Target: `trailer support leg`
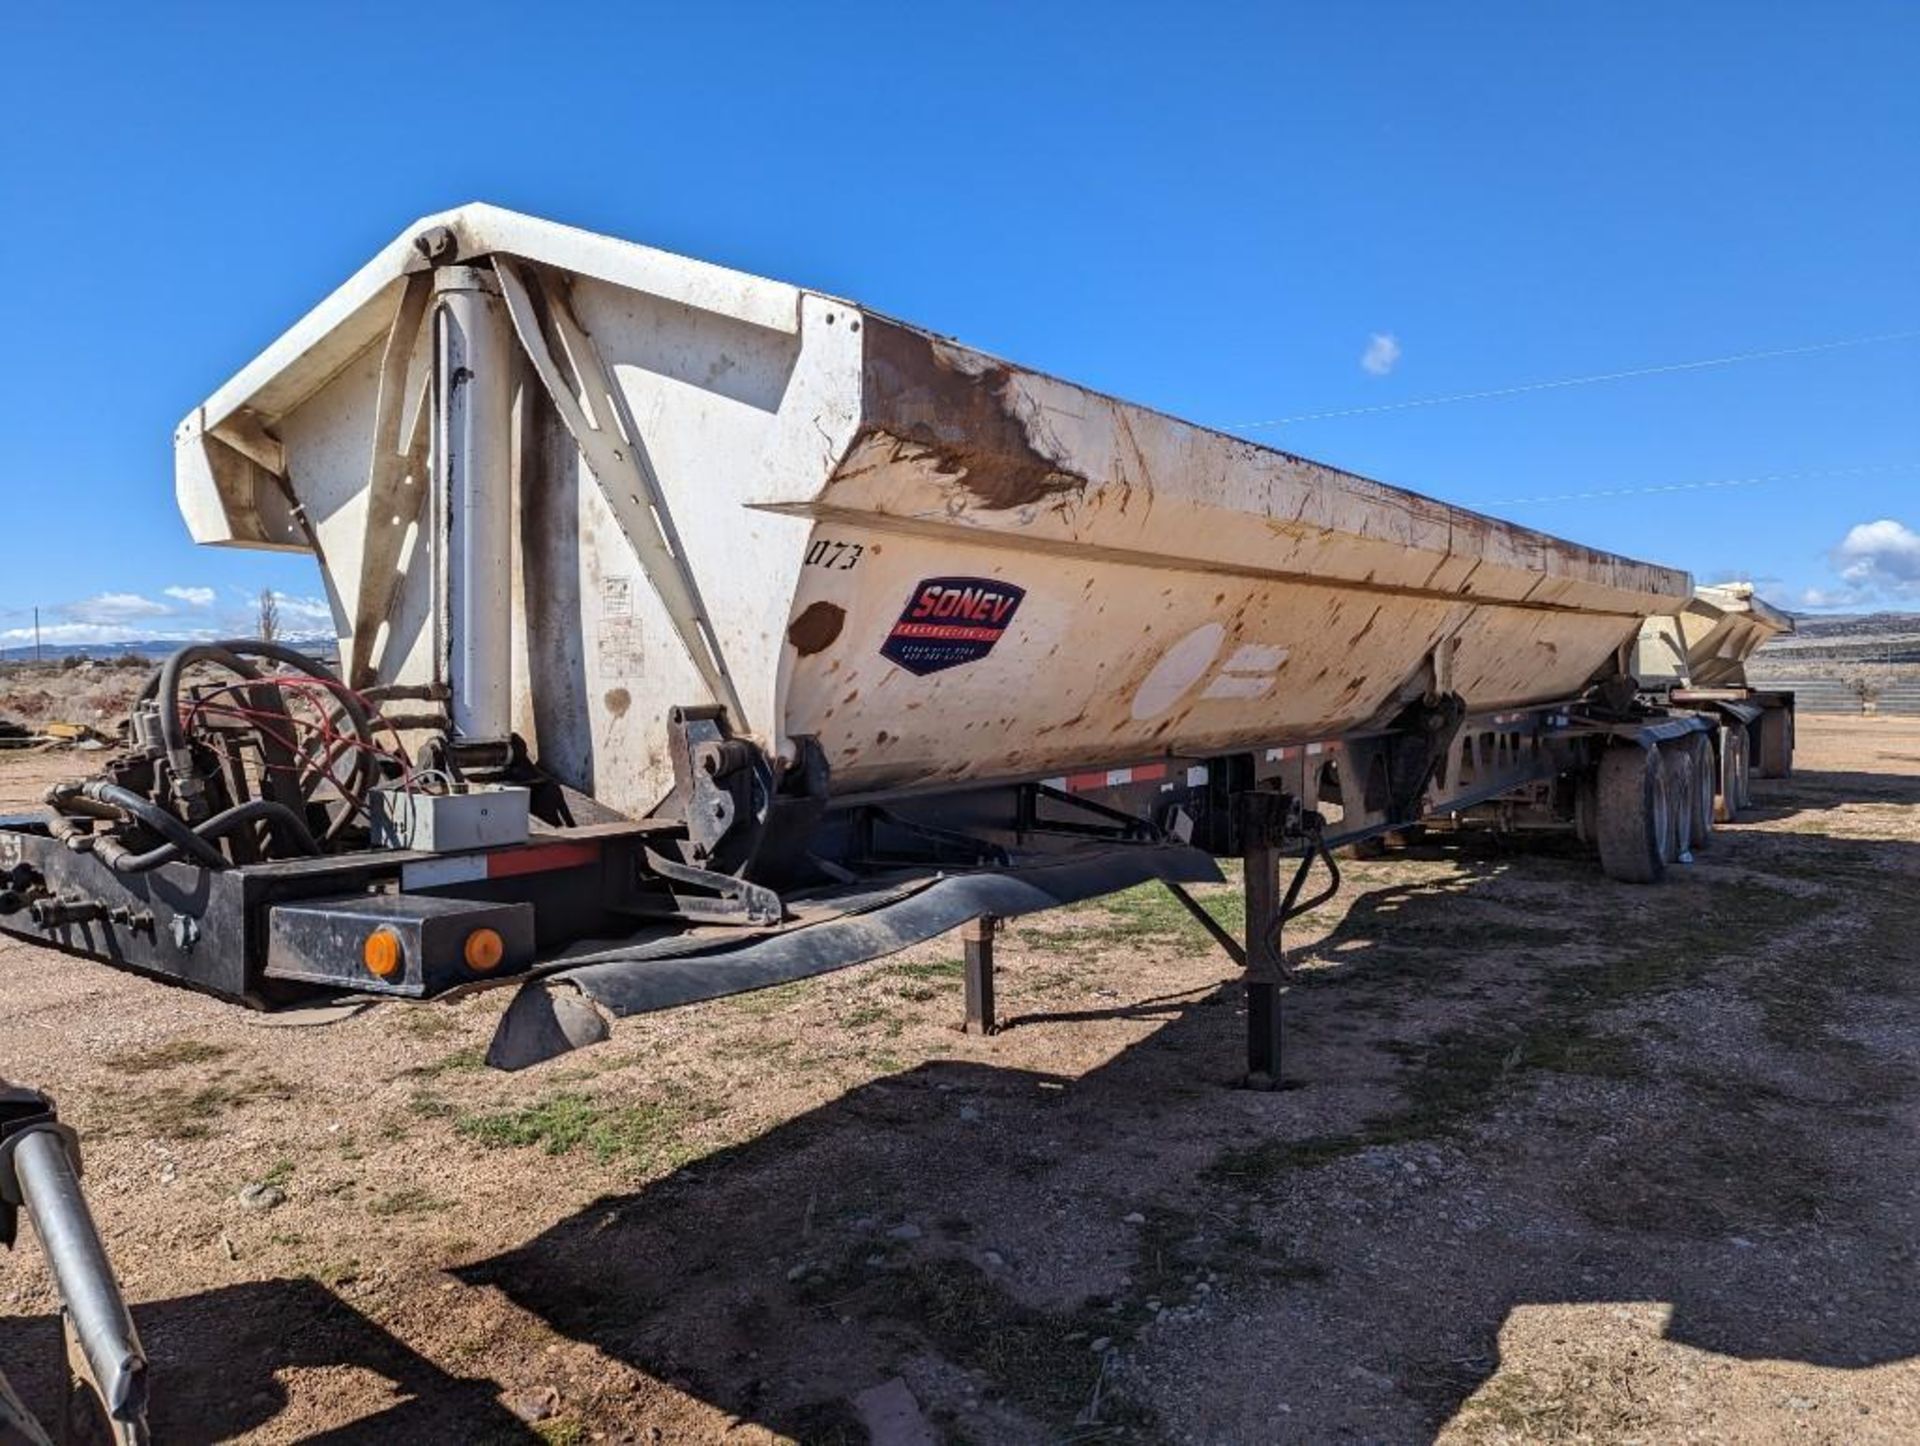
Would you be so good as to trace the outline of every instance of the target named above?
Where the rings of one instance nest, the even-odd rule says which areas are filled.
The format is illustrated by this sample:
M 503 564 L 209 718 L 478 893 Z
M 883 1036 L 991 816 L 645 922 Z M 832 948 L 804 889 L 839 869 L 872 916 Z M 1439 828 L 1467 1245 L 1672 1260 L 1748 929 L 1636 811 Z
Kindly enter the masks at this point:
M 1278 949 L 1280 913 L 1278 850 L 1263 842 L 1250 842 L 1244 854 L 1246 944 L 1245 948 L 1247 1021 L 1247 1088 L 1277 1089 L 1282 1078 L 1282 1045 L 1281 962 Z
M 991 915 L 984 915 L 970 922 L 963 929 L 965 996 L 965 1032 L 990 1036 L 998 1032 L 995 1004 L 993 948 L 997 919 Z

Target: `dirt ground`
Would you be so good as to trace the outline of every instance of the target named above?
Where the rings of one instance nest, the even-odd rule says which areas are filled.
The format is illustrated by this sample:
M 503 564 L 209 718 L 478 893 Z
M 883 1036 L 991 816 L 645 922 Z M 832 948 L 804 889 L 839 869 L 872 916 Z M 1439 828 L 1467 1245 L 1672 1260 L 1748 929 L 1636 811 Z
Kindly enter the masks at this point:
M 1758 810 L 1659 890 L 1608 884 L 1575 848 L 1436 841 L 1351 866 L 1343 894 L 1295 931 L 1285 1091 L 1231 1090 L 1245 1028 L 1231 968 L 1164 897 L 1143 891 L 1006 930 L 999 992 L 1012 1027 L 987 1040 L 959 1034 L 958 943 L 951 939 L 810 983 L 625 1022 L 609 1043 L 514 1077 L 478 1065 L 506 991 L 447 1006 L 383 1005 L 338 1024 L 296 1027 L 47 952 L 1 942 L 0 1073 L 51 1089 L 87 1144 L 88 1190 L 153 1358 L 157 1440 L 861 1441 L 852 1396 L 899 1377 L 944 1441 L 1909 1441 L 1920 1437 L 1920 720 L 1807 719 L 1795 778 L 1756 785 Z M 0 1262 L 0 1360 L 32 1404 L 50 1401 L 58 1352 L 47 1273 L 31 1241 Z M 0 755 L 0 809 L 20 806 L 85 756 Z M 259 1183 L 285 1198 L 261 1211 L 237 1198 Z
M 0 664 L 0 717 L 31 726 L 57 721 L 83 724 L 110 733 L 117 727 L 152 668 L 146 660 L 131 658 L 126 666 L 103 661 L 65 670 L 57 666 L 36 667 L 20 664 Z

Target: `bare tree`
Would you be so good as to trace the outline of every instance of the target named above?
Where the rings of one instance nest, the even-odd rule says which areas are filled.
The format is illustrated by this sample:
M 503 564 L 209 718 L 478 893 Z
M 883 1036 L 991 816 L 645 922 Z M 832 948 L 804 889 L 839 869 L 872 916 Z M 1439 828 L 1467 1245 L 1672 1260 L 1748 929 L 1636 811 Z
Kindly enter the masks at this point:
M 258 628 L 258 638 L 270 641 L 278 637 L 280 630 L 280 620 L 276 594 L 270 589 L 263 589 L 259 595 Z

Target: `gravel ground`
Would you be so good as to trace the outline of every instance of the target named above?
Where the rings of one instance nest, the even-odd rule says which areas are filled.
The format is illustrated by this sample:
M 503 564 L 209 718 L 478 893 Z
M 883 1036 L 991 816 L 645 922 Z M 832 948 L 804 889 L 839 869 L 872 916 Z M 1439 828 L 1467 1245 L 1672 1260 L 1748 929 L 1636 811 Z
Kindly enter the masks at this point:
M 1001 1001 L 1014 1026 L 989 1040 L 961 1035 L 955 939 L 817 981 L 620 1024 L 610 1043 L 512 1078 L 477 1066 L 505 992 L 440 1006 L 384 1005 L 324 1027 L 287 1024 L 46 952 L 1 942 L 0 1073 L 50 1088 L 87 1142 L 88 1189 L 154 1362 L 158 1440 L 861 1441 L 853 1396 L 899 1378 L 945 1441 L 1908 1441 L 1920 1436 L 1919 1231 L 1920 722 L 1821 718 L 1803 724 L 1798 775 L 1757 786 L 1759 810 L 1657 891 L 1607 884 L 1574 849 L 1440 840 L 1352 865 L 1343 895 L 1296 928 L 1286 1090 L 1232 1091 L 1243 1026 L 1231 970 L 1175 908 L 1149 892 L 1020 924 L 1003 934 Z M 44 1265 L 30 1239 L 0 1263 L 0 1359 L 31 1404 L 52 1399 L 58 1340 Z M 20 806 L 84 757 L 0 754 L 0 809 Z

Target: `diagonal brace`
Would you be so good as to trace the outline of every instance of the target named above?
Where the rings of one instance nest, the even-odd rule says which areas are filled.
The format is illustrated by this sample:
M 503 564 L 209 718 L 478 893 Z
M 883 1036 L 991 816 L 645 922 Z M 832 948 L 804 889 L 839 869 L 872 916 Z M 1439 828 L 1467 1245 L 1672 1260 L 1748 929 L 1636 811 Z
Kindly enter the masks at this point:
M 726 707 L 736 730 L 748 733 L 750 726 L 714 634 L 659 483 L 621 390 L 592 340 L 571 313 L 564 298 L 544 283 L 538 271 L 506 256 L 495 255 L 494 264 L 514 329 L 561 419 L 584 456 L 616 520 L 715 701 Z M 556 361 L 534 306 L 531 289 L 536 287 L 593 414 L 590 418 Z

